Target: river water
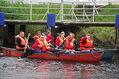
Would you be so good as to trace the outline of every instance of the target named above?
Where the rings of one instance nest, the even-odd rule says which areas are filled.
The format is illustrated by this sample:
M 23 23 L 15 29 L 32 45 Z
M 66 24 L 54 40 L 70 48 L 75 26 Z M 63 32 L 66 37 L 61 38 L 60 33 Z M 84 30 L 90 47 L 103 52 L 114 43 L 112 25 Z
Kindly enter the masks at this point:
M 61 61 L 49 60 L 31 59 L 25 59 L 21 60 L 15 57 L 0 57 L 0 79 L 119 79 L 119 66 L 118 61 L 113 62 L 109 61 L 91 62 L 83 62 L 65 61 Z

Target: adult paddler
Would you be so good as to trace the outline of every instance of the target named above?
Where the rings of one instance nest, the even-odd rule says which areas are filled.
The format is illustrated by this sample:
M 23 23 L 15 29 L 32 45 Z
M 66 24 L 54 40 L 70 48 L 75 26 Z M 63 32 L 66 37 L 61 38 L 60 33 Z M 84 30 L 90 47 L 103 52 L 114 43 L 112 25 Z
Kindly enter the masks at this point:
M 26 37 L 24 37 L 24 32 L 22 31 L 20 31 L 20 34 L 16 36 L 15 37 L 16 49 L 19 51 L 24 51 L 24 49 L 28 47 L 30 46 L 28 44 L 27 47 L 25 47 L 26 44 Z
M 22 57 L 27 57 L 27 56 L 32 54 L 33 52 L 34 51 L 30 48 L 29 47 L 28 42 L 26 38 L 25 36 L 24 38 L 24 32 L 22 31 L 20 31 L 19 35 L 15 36 L 16 49 L 19 51 L 25 52 L 22 54 Z M 27 35 L 30 36 L 30 34 Z M 24 51 L 25 50 L 27 51 Z

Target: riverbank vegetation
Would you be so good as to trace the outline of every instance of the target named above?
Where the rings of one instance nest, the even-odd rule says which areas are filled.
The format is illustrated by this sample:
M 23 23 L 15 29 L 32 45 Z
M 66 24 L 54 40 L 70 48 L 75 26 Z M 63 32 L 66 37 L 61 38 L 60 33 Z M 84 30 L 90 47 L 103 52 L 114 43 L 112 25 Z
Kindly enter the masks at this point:
M 115 28 L 113 27 L 79 27 L 77 26 L 79 30 L 75 34 L 77 39 L 82 37 L 86 34 L 90 34 L 93 40 L 95 45 L 99 47 L 101 46 L 105 46 L 109 45 L 113 47 L 115 46 L 113 45 L 115 40 Z M 30 20 L 30 4 L 25 4 L 21 2 L 15 3 L 4 2 L 0 1 L 0 8 L 0 12 L 5 12 L 6 14 L 5 18 L 8 19 L 15 19 L 26 20 Z M 32 20 L 42 20 L 43 17 L 44 17 L 45 21 L 47 19 L 47 15 L 46 17 L 40 15 L 35 15 L 38 14 L 45 14 L 47 11 L 47 9 L 37 9 L 40 8 L 47 8 L 47 5 L 43 4 L 39 5 L 37 4 L 33 4 L 32 7 L 33 7 L 32 11 L 33 15 L 32 16 Z M 35 36 L 36 31 L 40 30 L 45 31 L 46 27 L 39 25 L 37 26 L 28 26 L 26 30 L 26 33 L 31 32 L 33 36 L 34 34 Z M 119 14 L 119 9 L 106 9 L 108 10 L 103 9 L 99 11 L 98 11 L 100 15 L 114 15 Z M 110 17 L 104 16 L 106 17 L 95 16 L 95 21 L 98 22 L 113 22 L 115 21 L 115 17 L 114 16 Z M 58 14 L 60 12 L 60 9 L 51 9 L 50 8 L 49 13 L 54 13 Z M 110 8 L 119 8 L 119 5 L 115 5 L 109 4 L 106 6 L 103 7 Z M 53 8 L 60 8 L 60 5 L 52 4 L 48 7 Z M 65 11 L 64 9 L 64 14 L 70 14 L 71 12 L 71 10 L 70 9 L 66 9 Z M 64 20 L 67 20 L 72 18 L 72 16 L 64 16 Z M 66 8 L 70 8 L 73 7 L 69 4 L 63 6 Z M 79 8 L 83 7 L 81 6 L 83 5 L 77 5 L 74 7 Z M 77 14 L 81 14 L 80 11 L 75 11 L 77 10 L 73 11 Z M 78 19 L 82 19 L 87 17 L 78 17 Z M 87 8 L 91 8 L 93 6 L 88 6 L 90 5 L 86 6 Z M 13 15 L 9 15 L 6 13 L 12 13 L 10 14 L 16 13 Z M 61 16 L 57 15 L 58 16 L 57 19 L 58 20 L 61 18 L 59 17 Z M 18 28 L 16 28 L 16 33 L 18 33 Z M 17 8 L 11 8 L 12 7 L 19 7 L 17 10 Z M 1 8 L 2 7 L 9 7 L 9 8 Z M 22 8 L 19 8 L 21 7 L 24 7 L 24 9 Z M 91 19 L 92 19 L 92 17 L 88 17 Z M 18 15 L 18 14 L 22 14 L 23 15 Z M 88 12 L 87 10 L 86 12 Z

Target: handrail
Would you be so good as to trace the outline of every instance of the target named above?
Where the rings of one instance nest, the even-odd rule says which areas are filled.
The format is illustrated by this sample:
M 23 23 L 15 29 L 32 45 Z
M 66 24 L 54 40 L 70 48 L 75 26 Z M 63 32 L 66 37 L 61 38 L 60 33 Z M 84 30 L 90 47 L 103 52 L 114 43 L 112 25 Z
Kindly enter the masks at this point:
M 15 9 L 13 8 L 18 9 L 30 9 L 29 7 L 1 7 L 0 5 L 0 8 L 10 8 Z M 93 10 L 93 8 L 73 8 L 76 10 Z M 119 8 L 96 8 L 94 9 L 101 10 L 103 9 L 108 10 L 109 9 L 110 10 L 115 9 L 119 9 Z M 34 8 L 34 7 L 31 9 L 47 9 L 47 8 L 43 8 L 37 7 Z M 59 8 L 49 8 L 50 9 L 61 9 Z M 73 9 L 71 8 L 62 8 L 65 9 Z

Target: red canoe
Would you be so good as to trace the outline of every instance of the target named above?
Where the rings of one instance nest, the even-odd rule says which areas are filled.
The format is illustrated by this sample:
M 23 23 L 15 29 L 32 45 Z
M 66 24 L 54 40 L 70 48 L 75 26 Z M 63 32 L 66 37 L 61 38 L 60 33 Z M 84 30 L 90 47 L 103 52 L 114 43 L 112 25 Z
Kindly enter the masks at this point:
M 76 51 L 78 52 L 74 52 L 78 54 L 72 54 L 74 55 L 68 54 L 63 54 L 63 53 L 59 55 L 55 54 L 40 53 L 35 53 L 27 57 L 30 58 L 34 58 L 39 59 L 37 58 L 42 59 L 49 59 L 58 60 L 62 60 L 77 61 L 100 61 L 101 58 L 103 53 L 101 52 L 103 51 L 99 51 L 90 53 L 81 53 L 80 51 Z M 20 52 L 15 49 L 3 47 L 2 50 L 3 50 L 3 54 L 4 56 L 8 56 L 21 57 L 21 56 L 23 52 Z

